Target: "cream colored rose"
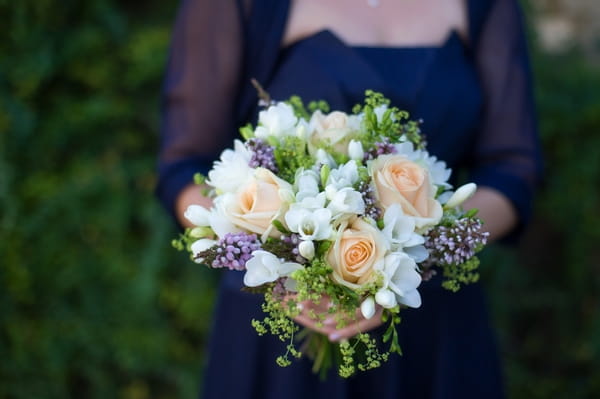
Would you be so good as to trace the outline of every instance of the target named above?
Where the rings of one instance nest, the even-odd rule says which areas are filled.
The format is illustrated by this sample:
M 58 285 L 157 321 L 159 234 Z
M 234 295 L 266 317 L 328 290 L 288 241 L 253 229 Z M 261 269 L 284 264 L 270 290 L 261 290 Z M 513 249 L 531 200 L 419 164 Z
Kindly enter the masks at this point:
M 379 230 L 359 217 L 348 223 L 343 223 L 340 227 L 336 240 L 328 252 L 326 256 L 327 261 L 333 269 L 332 277 L 339 283 L 354 289 L 359 288 L 366 283 L 370 282 L 374 276 L 374 267 L 379 262 L 383 262 L 384 257 L 387 250 L 387 242 Z
M 435 198 L 435 187 L 431 184 L 428 171 L 416 163 L 401 155 L 390 154 L 381 156 L 371 162 L 369 167 L 379 204 L 385 209 L 395 203 L 400 205 L 405 215 L 413 217 L 418 228 L 437 224 L 441 218 L 443 213 L 442 207 Z
M 245 184 L 239 188 L 237 192 L 226 199 L 225 212 L 227 216 L 233 224 L 249 231 L 262 235 L 279 236 L 279 232 L 273 228 L 272 222 L 277 219 L 283 221 L 283 215 L 288 206 L 288 199 L 293 197 L 292 188 L 290 184 L 274 175 L 271 171 L 259 167 L 252 178 Z
M 348 115 L 339 111 L 334 111 L 326 115 L 317 110 L 312 116 L 309 125 L 309 129 L 310 145 L 316 147 L 323 143 L 330 145 L 337 151 L 347 155 L 348 149 L 348 144 L 360 127 L 360 120 L 354 115 Z

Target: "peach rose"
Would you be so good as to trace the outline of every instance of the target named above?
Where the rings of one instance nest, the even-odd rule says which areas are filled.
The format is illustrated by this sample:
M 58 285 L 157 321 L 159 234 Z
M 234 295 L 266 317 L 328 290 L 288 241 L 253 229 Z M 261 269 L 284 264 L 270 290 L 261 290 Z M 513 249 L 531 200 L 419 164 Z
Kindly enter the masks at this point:
M 387 243 L 379 230 L 359 217 L 349 223 L 343 223 L 340 227 L 336 240 L 329 250 L 326 256 L 327 261 L 333 269 L 332 277 L 339 283 L 354 289 L 358 288 L 372 280 L 375 265 L 379 262 L 383 261 L 387 248 Z
M 385 209 L 395 203 L 399 204 L 406 215 L 413 217 L 418 228 L 437 224 L 441 218 L 443 213 L 442 207 L 435 198 L 435 187 L 431 184 L 428 171 L 416 163 L 401 155 L 388 154 L 379 157 L 370 163 L 369 170 L 373 180 L 374 186 L 379 203 Z
M 309 126 L 309 135 L 311 144 L 317 146 L 321 143 L 325 143 L 330 145 L 337 151 L 347 155 L 349 141 L 354 137 L 354 133 L 360 128 L 360 120 L 355 116 L 346 114 L 339 111 L 334 111 L 326 115 L 322 114 L 320 111 L 316 111 L 311 118 Z
M 263 168 L 257 168 L 253 177 L 234 194 L 229 196 L 225 202 L 225 213 L 233 224 L 254 233 L 270 235 L 275 237 L 281 234 L 271 225 L 274 220 L 283 220 L 283 215 L 288 205 L 288 198 L 293 198 L 292 185 L 279 178 L 270 171 Z

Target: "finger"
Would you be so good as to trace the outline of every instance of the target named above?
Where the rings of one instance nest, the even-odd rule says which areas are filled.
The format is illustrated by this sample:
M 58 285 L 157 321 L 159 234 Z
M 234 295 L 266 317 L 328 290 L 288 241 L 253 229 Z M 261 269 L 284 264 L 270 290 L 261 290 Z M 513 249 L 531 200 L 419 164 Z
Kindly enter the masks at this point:
M 379 308 L 374 316 L 369 319 L 361 318 L 347 326 L 338 330 L 333 331 L 332 333 L 328 335 L 329 340 L 333 342 L 338 342 L 344 339 L 348 339 L 360 333 L 366 332 L 371 330 L 381 325 L 382 324 L 381 317 L 383 312 L 383 308 Z

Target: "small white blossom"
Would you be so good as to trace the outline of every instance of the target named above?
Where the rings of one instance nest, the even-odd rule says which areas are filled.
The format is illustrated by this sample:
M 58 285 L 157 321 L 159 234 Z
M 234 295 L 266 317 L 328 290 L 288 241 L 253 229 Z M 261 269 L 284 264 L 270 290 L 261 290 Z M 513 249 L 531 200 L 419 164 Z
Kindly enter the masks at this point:
M 310 240 L 305 240 L 307 241 L 301 241 L 298 247 L 299 254 L 303 257 L 309 260 L 313 259 L 315 254 L 315 249 L 314 242 Z
M 210 211 L 204 207 L 199 205 L 192 204 L 188 207 L 184 213 L 184 217 L 189 221 L 195 226 L 199 226 L 204 227 L 210 225 L 209 219 Z
M 302 170 L 296 174 L 295 181 L 295 188 L 297 189 L 296 198 L 297 201 L 302 201 L 302 199 L 309 197 L 316 197 L 319 193 L 319 185 L 320 177 L 315 171 L 311 170 Z
M 367 297 L 362 303 L 360 307 L 361 311 L 362 314 L 365 319 L 369 319 L 373 317 L 375 313 L 376 309 L 375 308 L 375 301 L 373 297 Z
M 475 192 L 478 186 L 474 183 L 469 183 L 464 185 L 457 189 L 453 195 L 449 198 L 445 205 L 445 208 L 453 208 L 458 206 L 471 197 Z
M 395 307 L 398 304 L 396 298 L 395 294 L 390 290 L 386 288 L 382 288 L 376 293 L 375 298 L 376 303 L 387 309 Z
M 409 255 L 416 262 L 422 262 L 428 257 L 428 253 L 424 246 L 425 240 L 423 236 L 415 232 L 416 225 L 414 218 L 404 215 L 401 207 L 397 204 L 392 204 L 386 211 L 384 215 L 384 227 L 382 232 L 390 244 L 392 251 L 402 251 Z
M 359 179 L 358 169 L 357 165 L 355 161 L 350 161 L 345 164 L 331 170 L 327 180 L 327 186 L 332 186 L 338 189 L 346 187 L 352 187 Z
M 298 207 L 294 207 L 287 211 L 285 215 L 285 220 L 288 227 L 291 231 L 299 234 L 302 240 L 323 240 L 329 238 L 332 234 L 331 220 L 332 214 L 330 210 L 325 208 L 314 210 L 310 210 Z
M 338 220 L 342 219 L 346 216 L 349 217 L 353 215 L 360 215 L 365 213 L 365 205 L 363 197 L 361 193 L 349 187 L 345 187 L 340 190 L 337 190 L 333 195 L 327 209 L 329 209 L 333 215 L 333 219 Z
M 417 271 L 417 267 L 415 261 L 405 253 L 399 252 L 393 252 L 386 256 L 382 273 L 384 277 L 384 283 L 382 289 L 388 289 L 394 293 L 396 301 L 407 306 L 415 308 L 420 307 L 421 303 L 420 295 L 417 289 L 421 282 L 421 276 Z
M 364 150 L 361 142 L 359 141 L 351 140 L 348 146 L 348 154 L 352 160 L 357 161 L 362 161 L 364 157 Z
M 208 175 L 207 184 L 215 188 L 217 193 L 234 192 L 242 185 L 252 178 L 254 171 L 249 165 L 252 155 L 250 151 L 245 147 L 241 141 L 235 139 L 234 146 L 234 150 L 227 149 L 220 155 L 220 160 L 215 162 L 213 168 Z
M 315 157 L 318 163 L 329 166 L 331 168 L 335 168 L 336 164 L 334 160 L 331 155 L 327 153 L 324 149 L 320 148 L 315 152 Z
M 292 107 L 284 102 L 280 102 L 275 105 L 270 106 L 267 110 L 264 110 L 259 113 L 259 125 L 255 130 L 255 137 L 263 139 L 270 137 L 276 137 L 280 138 L 289 135 L 295 135 L 296 131 L 295 127 L 298 119 L 295 115 Z
M 249 287 L 256 287 L 276 280 L 281 277 L 290 276 L 293 272 L 303 268 L 300 264 L 292 262 L 284 262 L 271 253 L 263 250 L 258 250 L 253 253 L 253 257 L 246 262 L 246 272 L 244 276 L 244 284 Z

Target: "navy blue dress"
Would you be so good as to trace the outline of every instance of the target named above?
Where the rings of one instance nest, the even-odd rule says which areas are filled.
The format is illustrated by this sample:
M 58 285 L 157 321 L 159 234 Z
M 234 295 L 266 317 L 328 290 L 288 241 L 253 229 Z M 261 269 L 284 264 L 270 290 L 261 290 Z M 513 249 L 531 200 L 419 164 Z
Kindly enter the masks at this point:
M 259 79 L 274 99 L 286 99 L 295 93 L 305 100 L 325 99 L 333 109 L 349 110 L 364 99 L 365 88 L 381 92 L 400 108 L 408 110 L 413 118 L 422 120 L 430 151 L 456 170 L 465 170 L 471 181 L 496 189 L 508 197 L 517 209 L 522 226 L 529 216 L 532 191 L 541 168 L 527 60 L 519 9 L 513 0 L 469 1 L 469 39 L 467 45 L 456 32 L 451 32 L 441 46 L 401 48 L 349 46 L 327 29 L 282 49 L 279 45 L 289 9 L 288 1 L 255 1 L 248 12 L 236 1 L 210 2 L 219 4 L 203 5 L 191 0 L 183 3 L 176 25 L 165 87 L 163 138 L 160 156 L 158 194 L 170 211 L 175 197 L 197 170 L 207 170 L 223 148 L 231 145 L 237 127 L 257 113 L 256 94 L 247 82 L 251 76 Z M 422 308 L 405 310 L 399 330 L 403 356 L 394 356 L 382 367 L 348 379 L 337 377 L 334 369 L 325 382 L 310 372 L 311 361 L 303 360 L 281 369 L 274 359 L 284 351 L 284 344 L 272 337 L 259 337 L 250 325 L 251 318 L 261 318 L 261 297 L 240 292 L 242 273 L 225 272 L 217 299 L 202 398 L 291 398 L 491 398 L 503 398 L 502 373 L 481 287 L 477 284 L 466 287 L 455 295 L 441 288 L 438 278 L 421 285 Z

